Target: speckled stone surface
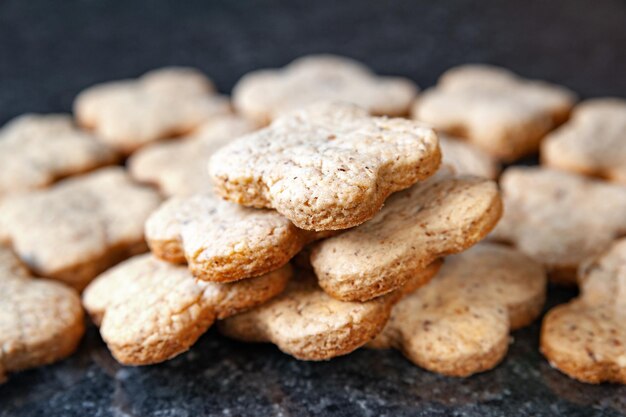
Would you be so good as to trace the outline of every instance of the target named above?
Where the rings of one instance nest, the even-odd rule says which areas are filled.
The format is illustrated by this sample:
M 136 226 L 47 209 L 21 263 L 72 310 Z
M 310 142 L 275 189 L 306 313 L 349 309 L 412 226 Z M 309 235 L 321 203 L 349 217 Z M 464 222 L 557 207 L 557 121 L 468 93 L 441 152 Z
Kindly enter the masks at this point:
M 5 0 L 0 3 L 0 124 L 26 111 L 69 111 L 76 92 L 96 82 L 138 75 L 157 66 L 172 64 L 196 66 L 207 72 L 226 93 L 243 73 L 261 67 L 280 66 L 305 53 L 328 52 L 345 54 L 364 61 L 380 73 L 408 76 L 424 87 L 432 85 L 440 73 L 451 66 L 467 62 L 484 62 L 508 66 L 526 76 L 561 83 L 587 97 L 610 95 L 626 97 L 626 55 L 623 47 L 626 43 L 626 3 L 619 0 L 566 0 L 470 1 L 319 1 L 299 0 L 281 3 L 268 1 L 192 0 L 184 3 L 161 0 L 133 1 L 81 1 Z M 0 389 L 0 417 L 140 416 L 144 417 L 249 416 L 581 416 L 626 416 L 626 388 L 612 385 L 591 386 L 578 383 L 553 370 L 538 352 L 539 323 L 530 328 L 515 332 L 510 354 L 496 370 L 462 380 L 439 376 L 415 368 L 397 352 L 360 350 L 348 356 L 321 363 L 298 362 L 270 345 L 248 345 L 227 340 L 211 330 L 191 351 L 167 363 L 143 368 L 126 368 L 116 364 L 92 327 L 75 357 L 54 365 L 13 375 Z M 575 291 L 551 288 L 550 305 L 567 300 Z

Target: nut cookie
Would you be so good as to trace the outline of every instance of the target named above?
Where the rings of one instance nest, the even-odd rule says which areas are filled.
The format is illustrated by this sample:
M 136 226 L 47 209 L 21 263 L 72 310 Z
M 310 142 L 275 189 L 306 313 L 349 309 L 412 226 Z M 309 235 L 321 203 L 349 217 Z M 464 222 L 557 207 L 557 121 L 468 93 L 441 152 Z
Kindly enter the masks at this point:
M 442 165 L 446 165 L 452 167 L 456 173 L 463 174 L 472 175 L 485 178 L 494 179 L 498 176 L 500 169 L 498 162 L 490 155 L 471 144 L 450 136 L 443 134 L 438 134 L 439 142 L 442 155 Z
M 411 362 L 430 371 L 447 375 L 464 377 L 493 368 L 503 359 L 508 349 L 510 331 L 528 325 L 540 314 L 546 295 L 546 276 L 542 266 L 514 249 L 495 244 L 480 244 L 463 253 L 446 258 L 443 266 L 437 275 L 430 283 L 402 299 L 392 310 L 391 317 L 382 333 L 367 346 L 375 348 L 399 348 Z
M 92 135 L 75 127 L 70 116 L 62 114 L 41 115 L 37 114 L 26 114 L 9 121 L 0 131 L 0 192 L 0 198 L 13 193 L 22 192 L 45 187 L 62 178 L 86 172 L 99 167 L 116 163 L 117 157 L 113 150 Z
M 615 242 L 606 253 L 584 264 L 579 271 L 580 295 L 572 301 L 555 307 L 546 314 L 543 322 L 541 334 L 541 350 L 552 365 L 569 376 L 583 382 L 592 383 L 611 382 L 626 384 L 626 331 L 624 324 L 626 317 L 626 238 Z
M 345 103 L 319 103 L 277 119 L 269 127 L 243 137 L 222 148 L 211 157 L 210 173 L 218 193 L 227 199 L 240 204 L 260 208 L 274 208 L 300 228 L 310 230 L 337 230 L 355 226 L 371 218 L 381 207 L 387 196 L 433 174 L 440 164 L 440 153 L 437 137 L 433 131 L 408 120 L 370 117 L 364 109 Z
M 64 358 L 74 352 L 84 332 L 83 312 L 78 294 L 73 290 L 60 283 L 45 279 L 36 279 L 32 277 L 8 247 L 0 246 L 0 383 L 8 373 L 51 363 Z
M 576 99 L 574 93 L 562 87 L 543 82 L 524 79 L 505 69 L 482 65 L 464 65 L 447 71 L 440 79 L 437 86 L 423 93 L 413 107 L 413 117 L 445 132 L 462 137 L 500 160 L 509 162 L 536 151 L 543 136 L 566 119 Z
M 214 118 L 199 128 L 193 135 L 181 140 L 160 142 L 146 146 L 132 155 L 128 161 L 128 166 L 131 176 L 138 181 L 156 185 L 165 196 L 185 196 L 210 191 L 212 188 L 207 169 L 207 162 L 213 153 L 232 139 L 255 130 L 255 124 L 238 116 L 231 115 Z
M 141 147 L 156 140 L 188 133 L 196 128 L 209 118 L 230 113 L 230 106 L 227 98 L 217 95 L 211 81 L 194 68 L 170 67 L 151 71 L 138 78 L 104 83 L 88 88 L 79 94 L 74 103 L 74 111 L 79 124 L 96 132 L 100 138 L 123 154 L 129 154 Z
M 312 55 L 297 59 L 283 69 L 265 70 L 254 71 L 246 75 L 238 82 L 233 91 L 233 102 L 237 110 L 246 116 L 263 124 L 267 124 L 283 113 L 307 106 L 319 101 L 343 101 L 353 103 L 367 110 L 370 114 L 377 115 L 400 116 L 406 115 L 417 93 L 417 87 L 412 81 L 399 77 L 386 77 L 376 75 L 364 65 L 354 60 L 344 57 L 329 55 Z
M 575 283 L 576 270 L 581 261 L 588 257 L 604 250 L 615 238 L 626 235 L 626 187 L 595 180 L 575 174 L 543 168 L 520 168 L 516 167 L 507 169 L 500 178 L 505 210 L 503 217 L 491 236 L 495 240 L 511 243 L 527 255 L 546 266 L 553 281 L 569 284 Z
M 100 329 L 102 337 L 116 359 L 125 365 L 145 365 L 165 361 L 187 350 L 216 320 L 225 318 L 261 304 L 283 291 L 291 275 L 289 264 L 263 276 L 233 283 L 221 284 L 197 281 L 186 268 L 158 260 L 148 253 L 130 259 L 103 273 L 90 284 L 83 294 L 83 305 Z
M 541 154 L 542 163 L 549 166 L 588 175 L 598 176 L 614 181 L 626 184 L 626 100 L 605 98 L 589 100 L 576 107 L 571 120 L 546 138 L 542 145 Z
M 328 232 L 312 232 L 296 228 L 291 222 L 273 210 L 261 210 L 244 207 L 222 200 L 209 192 L 188 197 L 173 198 L 166 202 L 150 216 L 146 223 L 146 239 L 153 253 L 159 258 L 172 263 L 187 263 L 193 275 L 202 280 L 218 282 L 228 282 L 260 275 L 274 270 L 284 265 L 308 243 L 329 234 Z
M 338 299 L 348 301 L 365 301 L 402 287 L 413 274 L 440 257 L 465 250 L 485 237 L 494 227 L 501 216 L 502 205 L 497 186 L 493 181 L 476 177 L 458 176 L 442 171 L 433 177 L 408 189 L 390 196 L 381 211 L 369 221 L 340 235 L 322 241 L 313 248 L 311 262 L 318 278 L 320 286 L 329 294 Z
M 347 354 L 362 346 L 378 334 L 388 320 L 392 306 L 404 295 L 404 291 L 398 291 L 363 303 L 339 301 L 327 295 L 317 284 L 314 275 L 308 271 L 298 270 L 295 278 L 290 281 L 285 292 L 263 305 L 247 312 L 227 319 L 218 324 L 220 331 L 229 337 L 248 342 L 270 342 L 276 345 L 280 350 L 301 360 L 325 360 Z M 415 288 L 414 282 L 420 283 L 428 280 L 438 271 L 439 263 L 435 263 L 421 271 L 417 271 L 411 281 L 407 285 L 407 291 Z
M 160 198 L 156 192 L 148 188 L 134 184 L 122 168 L 114 167 L 98 170 L 86 175 L 65 180 L 48 189 L 7 198 L 0 202 L 0 240 L 11 242 L 16 253 L 29 268 L 38 275 L 63 281 L 79 290 L 98 274 L 112 265 L 127 257 L 147 250 L 143 235 L 144 223 L 148 216 L 159 204 Z

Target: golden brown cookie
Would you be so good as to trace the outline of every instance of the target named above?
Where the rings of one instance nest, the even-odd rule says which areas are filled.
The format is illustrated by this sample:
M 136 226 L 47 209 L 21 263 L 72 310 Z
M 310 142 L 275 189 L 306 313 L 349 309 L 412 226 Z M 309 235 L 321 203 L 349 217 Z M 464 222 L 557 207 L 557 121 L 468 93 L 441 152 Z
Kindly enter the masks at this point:
M 83 312 L 78 294 L 73 290 L 60 283 L 45 279 L 36 279 L 32 277 L 9 248 L 0 245 L 0 382 L 5 378 L 7 373 L 47 364 L 63 359 L 74 352 L 84 332 Z
M 74 111 L 79 124 L 96 132 L 100 138 L 123 154 L 129 154 L 141 147 L 156 140 L 189 133 L 211 117 L 230 113 L 230 106 L 226 98 L 217 95 L 211 81 L 194 68 L 170 67 L 150 71 L 139 78 L 104 83 L 88 88 L 79 94 L 74 103 Z
M 57 114 L 44 115 L 29 114 L 18 117 L 8 122 L 0 131 L 0 198 L 13 193 L 22 192 L 45 187 L 62 178 L 92 170 L 99 167 L 116 163 L 117 157 L 112 149 L 92 135 L 75 127 L 69 115 Z
M 417 86 L 406 78 L 377 76 L 364 65 L 349 58 L 330 55 L 312 55 L 297 59 L 283 69 L 254 71 L 246 75 L 238 82 L 233 91 L 233 101 L 237 110 L 246 116 L 263 124 L 267 124 L 281 114 L 321 101 L 344 101 L 358 105 L 374 115 L 402 116 L 407 114 L 411 104 L 417 93 Z
M 291 275 L 291 269 L 288 265 L 263 276 L 228 284 L 210 283 L 196 280 L 184 266 L 177 266 L 158 260 L 148 253 L 130 259 L 105 272 L 90 284 L 83 295 L 83 304 L 100 329 L 102 337 L 116 359 L 123 364 L 134 365 L 145 365 L 165 361 L 187 350 L 212 324 L 216 319 L 222 319 L 259 305 L 283 291 Z
M 211 159 L 210 172 L 218 193 L 227 199 L 240 204 L 260 208 L 274 208 L 303 230 L 333 230 L 349 228 L 368 220 L 380 209 L 387 196 L 433 174 L 441 162 L 437 138 L 433 131 L 408 120 L 369 117 L 365 110 L 353 105 L 342 103 L 320 103 L 277 119 L 269 127 L 243 137 L 220 149 Z
M 575 108 L 571 120 L 546 138 L 542 145 L 541 153 L 542 163 L 549 166 L 588 175 L 598 176 L 614 181 L 626 184 L 626 100 L 605 98 L 585 101 Z
M 0 241 L 11 242 L 16 253 L 29 268 L 38 275 L 63 281 L 79 290 L 98 274 L 112 265 L 127 257 L 147 250 L 143 235 L 144 223 L 148 216 L 160 204 L 160 197 L 152 189 L 134 184 L 121 167 L 99 169 L 86 175 L 65 180 L 48 189 L 7 198 L 0 202 Z
M 540 313 L 545 300 L 546 288 L 546 274 L 541 266 L 514 249 L 495 244 L 480 244 L 467 251 L 447 258 L 437 276 L 428 284 L 402 299 L 392 310 L 391 317 L 384 330 L 367 346 L 375 348 L 396 348 L 401 350 L 408 359 L 417 365 L 431 371 L 447 375 L 464 377 L 493 368 L 504 358 L 508 348 L 510 331 L 530 324 Z
M 579 271 L 579 281 L 581 294 L 574 300 L 551 309 L 544 318 L 541 334 L 541 350 L 552 365 L 569 376 L 583 382 L 591 383 L 612 382 L 626 384 L 626 329 L 624 325 L 626 318 L 626 238 L 615 242 L 606 253 L 584 264 Z
M 626 187 L 595 180 L 575 174 L 543 168 L 526 168 L 514 167 L 506 170 L 501 177 L 501 184 L 505 209 L 503 217 L 491 236 L 495 240 L 511 243 L 527 255 L 546 266 L 553 281 L 570 284 L 575 283 L 576 270 L 581 261 L 592 255 L 603 251 L 615 238 L 626 235 Z
M 576 99 L 574 93 L 562 87 L 538 81 L 524 79 L 503 68 L 481 65 L 464 65 L 450 70 L 443 74 L 436 87 L 428 90 L 421 95 L 413 108 L 413 117 L 447 133 L 462 137 L 499 159 L 506 161 L 511 161 L 536 151 L 543 136 L 566 119 Z
M 291 280 L 284 293 L 265 304 L 242 314 L 227 319 L 219 323 L 219 328 L 222 333 L 229 337 L 248 342 L 270 342 L 276 345 L 280 350 L 301 360 L 325 360 L 347 354 L 362 346 L 378 334 L 388 320 L 392 306 L 405 294 L 402 290 L 363 303 L 339 301 L 327 295 L 317 284 L 314 276 L 310 271 L 297 270 L 295 278 Z M 440 264 L 436 262 L 423 270 L 417 272 L 407 285 L 406 292 L 418 286 L 414 282 L 421 283 L 429 280 L 437 271 Z
M 452 167 L 457 174 L 462 174 L 473 175 L 485 178 L 494 179 L 498 176 L 500 169 L 499 163 L 490 155 L 483 151 L 479 148 L 463 140 L 444 134 L 439 133 L 438 135 L 442 156 L 442 165 L 446 165 Z
M 207 193 L 186 197 L 171 198 L 151 215 L 146 223 L 146 238 L 153 253 L 159 258 L 172 263 L 187 263 L 194 276 L 200 279 L 215 282 L 228 282 L 260 275 L 270 272 L 284 265 L 308 243 L 329 234 L 328 232 L 312 232 L 296 228 L 291 222 L 273 210 L 248 208 L 222 200 L 211 193 Z
M 149 145 L 134 153 L 128 161 L 128 166 L 131 176 L 139 181 L 156 185 L 167 196 L 185 196 L 210 191 L 212 186 L 207 169 L 207 163 L 211 155 L 218 149 L 226 144 L 232 139 L 257 129 L 255 124 L 238 116 L 229 115 L 214 118 L 205 123 L 187 138 L 175 141 L 164 141 Z
M 476 177 L 451 175 L 448 171 L 443 170 L 434 177 L 390 197 L 381 211 L 369 221 L 340 235 L 322 241 L 313 248 L 311 262 L 318 277 L 320 286 L 329 294 L 338 299 L 348 301 L 365 301 L 402 287 L 413 274 L 440 257 L 465 250 L 485 237 L 493 228 L 501 216 L 502 206 L 497 186 L 493 181 Z

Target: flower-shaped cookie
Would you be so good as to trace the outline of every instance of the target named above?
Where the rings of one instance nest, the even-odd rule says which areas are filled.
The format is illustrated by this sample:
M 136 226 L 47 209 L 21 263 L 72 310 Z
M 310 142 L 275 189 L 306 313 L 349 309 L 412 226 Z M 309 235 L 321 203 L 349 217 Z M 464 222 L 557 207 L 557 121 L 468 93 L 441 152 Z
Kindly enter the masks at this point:
M 442 133 L 438 133 L 439 142 L 442 155 L 442 165 L 446 165 L 452 167 L 457 174 L 465 174 L 492 179 L 496 178 L 500 170 L 498 162 L 490 155 L 473 145 L 469 143 Z

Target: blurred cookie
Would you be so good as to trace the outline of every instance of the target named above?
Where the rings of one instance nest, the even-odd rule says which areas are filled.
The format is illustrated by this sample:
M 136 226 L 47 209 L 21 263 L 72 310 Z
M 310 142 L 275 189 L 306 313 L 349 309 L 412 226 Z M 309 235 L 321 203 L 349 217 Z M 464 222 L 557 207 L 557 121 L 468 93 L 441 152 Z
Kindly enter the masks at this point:
M 0 202 L 0 241 L 10 241 L 17 254 L 32 271 L 39 275 L 60 280 L 80 290 L 95 276 L 110 266 L 131 255 L 147 250 L 143 235 L 144 223 L 150 213 L 158 206 L 160 199 L 156 192 L 148 188 L 134 184 L 121 167 L 99 169 L 87 175 L 65 180 L 48 189 L 7 198 Z
M 532 168 L 513 167 L 506 170 L 501 177 L 501 182 L 504 204 L 504 216 L 492 234 L 493 239 L 511 243 L 532 258 L 546 266 L 552 280 L 564 283 L 575 283 L 575 273 L 580 262 L 591 255 L 601 252 L 616 238 L 626 234 L 626 187 L 595 180 L 571 173 L 536 167 Z
M 273 208 L 289 219 L 298 227 L 309 230 L 337 230 L 355 226 L 371 218 L 381 207 L 387 196 L 433 174 L 440 164 L 440 153 L 437 137 L 433 131 L 408 120 L 370 117 L 364 109 L 346 103 L 320 103 L 279 118 L 268 127 L 241 138 L 220 149 L 211 159 L 210 172 L 218 193 L 229 200 L 247 206 Z
M 586 101 L 576 107 L 571 120 L 546 138 L 542 145 L 541 156 L 543 164 L 553 167 L 583 174 L 597 176 L 626 184 L 626 100 L 605 98 Z
M 44 115 L 34 114 L 26 114 L 9 121 L 0 131 L 0 198 L 13 193 L 22 192 L 45 187 L 62 178 L 86 172 L 102 166 L 116 163 L 117 157 L 113 150 L 92 135 L 75 127 L 69 115 L 57 114 Z
M 238 82 L 233 91 L 233 101 L 236 109 L 246 116 L 263 124 L 267 124 L 283 113 L 307 106 L 318 101 L 341 101 L 353 103 L 363 108 L 373 115 L 403 116 L 408 113 L 411 104 L 417 94 L 417 86 L 406 78 L 377 76 L 364 65 L 350 58 L 330 55 L 312 55 L 297 59 L 283 69 L 265 70 L 254 71 L 246 75 Z
M 413 117 L 447 133 L 465 138 L 470 142 L 501 160 L 509 162 L 536 151 L 543 136 L 566 119 L 576 99 L 574 94 L 565 88 L 544 82 L 524 79 L 505 69 L 484 65 L 464 65 L 450 70 L 442 75 L 436 87 L 430 89 L 420 96 L 413 108 Z
M 442 155 L 442 165 L 447 165 L 452 167 L 457 174 L 464 174 L 487 178 L 494 179 L 498 176 L 500 169 L 498 162 L 493 157 L 471 144 L 439 132 L 438 137 Z
M 141 182 L 149 183 L 158 186 L 162 193 L 168 196 L 184 196 L 206 192 L 213 188 L 207 171 L 208 161 L 211 155 L 218 149 L 226 144 L 232 139 L 255 130 L 256 126 L 251 122 L 238 116 L 230 115 L 217 117 L 205 123 L 192 135 L 184 139 L 173 141 L 165 141 L 146 146 L 132 155 L 128 162 L 129 171 L 132 177 Z
M 447 375 L 464 377 L 493 368 L 503 359 L 508 349 L 510 331 L 528 325 L 540 314 L 546 296 L 546 277 L 542 266 L 513 249 L 494 244 L 479 244 L 466 252 L 446 258 L 443 266 L 437 275 L 430 283 L 399 301 L 392 311 L 391 317 L 384 330 L 367 346 L 377 348 L 396 348 L 401 350 L 407 358 L 417 365 L 431 371 Z
M 262 276 L 229 284 L 220 284 L 197 281 L 185 267 L 173 265 L 156 259 L 149 254 L 143 254 L 125 261 L 96 278 L 83 293 L 83 303 L 85 308 L 100 327 L 101 335 L 114 356 L 121 363 L 131 365 L 145 365 L 165 361 L 187 350 L 215 321 L 238 313 L 261 304 L 283 291 L 291 275 L 291 270 L 288 265 L 278 270 Z
M 591 383 L 612 382 L 626 384 L 626 330 L 623 325 L 626 315 L 626 238 L 614 243 L 607 252 L 583 265 L 579 271 L 580 295 L 574 300 L 551 309 L 544 318 L 541 334 L 541 350 L 553 366 L 571 377 L 583 382 Z
M 482 239 L 494 228 L 502 213 L 502 204 L 496 183 L 492 181 L 475 177 L 453 175 L 445 170 L 428 179 L 390 197 L 383 208 L 369 221 L 340 235 L 322 241 L 313 248 L 311 262 L 318 278 L 320 286 L 329 294 L 337 299 L 349 301 L 364 301 L 400 288 L 418 271 L 440 257 L 465 250 Z
M 211 117 L 230 113 L 230 106 L 227 98 L 217 95 L 213 83 L 200 72 L 192 68 L 170 67 L 150 71 L 139 78 L 109 82 L 90 87 L 80 93 L 74 103 L 74 111 L 79 124 L 96 132 L 100 138 L 123 154 L 129 154 L 141 147 L 156 140 L 189 133 Z
M 78 294 L 73 290 L 60 283 L 45 279 L 37 279 L 32 277 L 8 247 L 0 246 L 0 383 L 8 373 L 51 363 L 64 358 L 74 352 L 84 332 L 83 312 Z

